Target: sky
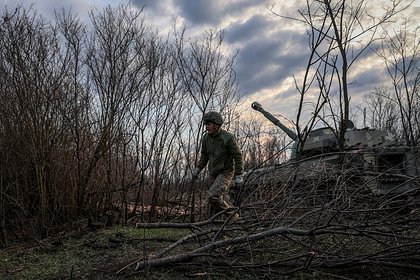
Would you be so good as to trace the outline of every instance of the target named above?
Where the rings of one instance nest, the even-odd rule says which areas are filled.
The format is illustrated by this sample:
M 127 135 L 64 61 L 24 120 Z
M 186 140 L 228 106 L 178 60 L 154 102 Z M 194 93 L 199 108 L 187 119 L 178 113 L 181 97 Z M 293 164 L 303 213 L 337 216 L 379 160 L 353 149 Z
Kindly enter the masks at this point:
M 275 114 L 279 114 L 294 121 L 296 113 L 299 96 L 294 84 L 293 77 L 301 78 L 308 59 L 308 40 L 304 26 L 294 21 L 282 18 L 272 12 L 287 16 L 296 15 L 298 3 L 303 1 L 261 0 L 131 0 L 130 3 L 137 8 L 144 8 L 145 21 L 162 34 L 166 34 L 172 27 L 175 20 L 179 23 L 186 24 L 189 36 L 196 36 L 209 29 L 225 31 L 224 47 L 230 52 L 239 51 L 234 65 L 243 99 L 248 110 L 252 112 L 249 106 L 252 101 L 258 101 L 269 111 Z M 350 76 L 351 83 L 350 90 L 353 106 L 363 108 L 363 95 L 371 92 L 376 88 L 389 83 L 389 79 L 385 71 L 384 65 L 372 51 L 368 49 L 352 68 Z M 45 18 L 54 18 L 54 10 L 67 9 L 77 12 L 80 18 L 85 21 L 89 21 L 88 12 L 92 9 L 100 10 L 107 5 L 113 6 L 129 2 L 125 0 L 12 0 L 0 0 L 0 14 L 4 12 L 5 5 L 11 11 L 18 4 L 28 7 L 32 4 L 34 9 Z M 414 0 L 412 7 L 403 14 L 410 17 L 415 26 L 419 27 L 420 17 L 420 0 Z M 370 0 L 366 2 L 374 7 L 373 12 L 379 12 L 389 0 Z

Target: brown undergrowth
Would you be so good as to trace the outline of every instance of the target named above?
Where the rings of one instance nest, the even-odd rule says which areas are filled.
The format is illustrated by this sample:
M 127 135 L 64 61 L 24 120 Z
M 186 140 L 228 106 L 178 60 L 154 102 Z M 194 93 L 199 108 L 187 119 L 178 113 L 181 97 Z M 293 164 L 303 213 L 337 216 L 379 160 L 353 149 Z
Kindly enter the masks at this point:
M 207 233 L 202 234 L 190 228 L 170 228 L 170 224 L 148 224 L 149 228 L 122 227 L 118 226 L 96 230 L 86 230 L 63 233 L 54 237 L 28 244 L 8 248 L 0 251 L 0 278 L 8 280 L 23 279 L 186 279 L 420 279 L 417 270 L 406 267 L 386 266 L 386 263 L 360 262 L 348 263 L 341 266 L 310 266 L 294 269 L 293 264 L 299 258 L 287 260 L 280 256 L 286 252 L 290 256 L 291 249 L 276 247 L 282 243 L 287 246 L 288 241 L 278 241 L 286 236 L 280 232 L 276 233 L 272 229 L 272 235 L 261 239 L 251 236 L 248 240 L 248 245 L 255 255 L 254 261 L 241 242 L 233 242 L 234 236 L 225 235 L 215 240 L 209 240 L 210 236 L 214 238 L 216 233 L 209 225 Z M 331 234 L 318 243 L 325 248 L 331 248 L 338 240 Z M 172 255 L 172 260 L 162 265 L 154 265 L 147 261 Z M 359 244 L 356 236 L 354 239 L 354 245 L 346 247 L 362 251 L 373 244 Z M 287 231 L 295 236 L 289 237 L 298 243 L 296 236 L 305 235 L 305 232 L 293 232 Z M 191 254 L 191 259 L 176 261 L 177 256 Z M 209 244 L 217 244 L 212 248 L 208 247 L 194 255 L 194 251 Z M 337 256 L 346 255 L 346 252 L 337 252 Z M 309 261 L 311 256 L 299 256 Z M 270 242 L 274 247 L 269 250 L 267 246 Z M 231 226 L 232 232 L 239 227 Z M 193 235 L 201 238 L 186 238 Z M 263 235 L 267 232 L 262 230 L 259 234 Z M 299 249 L 296 243 L 296 254 Z

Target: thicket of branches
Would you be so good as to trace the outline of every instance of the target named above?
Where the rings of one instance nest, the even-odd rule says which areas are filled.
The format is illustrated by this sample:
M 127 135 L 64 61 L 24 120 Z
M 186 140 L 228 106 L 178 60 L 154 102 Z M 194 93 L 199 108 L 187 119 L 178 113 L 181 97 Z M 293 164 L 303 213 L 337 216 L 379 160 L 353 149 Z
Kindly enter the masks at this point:
M 10 240 L 22 239 L 26 236 L 47 236 L 58 225 L 89 215 L 96 215 L 117 207 L 123 211 L 123 222 L 132 213 L 142 213 L 145 220 L 155 220 L 159 212 L 156 207 L 170 206 L 166 210 L 187 213 L 191 211 L 184 201 L 195 203 L 202 199 L 204 190 L 198 187 L 199 194 L 191 193 L 191 184 L 185 180 L 194 166 L 198 152 L 202 129 L 201 119 L 203 112 L 210 110 L 222 111 L 226 120 L 226 127 L 234 129 L 240 137 L 243 150 L 259 154 L 248 161 L 255 166 L 280 145 L 263 145 L 244 135 L 254 131 L 253 123 L 238 130 L 238 111 L 239 93 L 232 65 L 236 54 L 227 54 L 222 50 L 223 32 L 207 31 L 201 38 L 194 40 L 184 38 L 185 29 L 176 29 L 165 37 L 151 31 L 151 27 L 146 25 L 141 11 L 134 11 L 127 5 L 90 12 L 91 27 L 81 23 L 78 17 L 64 10 L 57 13 L 55 22 L 47 22 L 33 10 L 18 9 L 4 12 L 0 28 L 0 153 L 1 157 L 0 182 L 0 246 L 6 246 Z
M 332 127 L 337 134 L 337 139 L 342 150 L 345 142 L 345 132 L 348 127 L 347 120 L 357 123 L 360 110 L 353 111 L 352 102 L 352 87 L 359 82 L 355 77 L 354 69 L 365 63 L 371 63 L 366 58 L 366 54 L 373 51 L 383 60 L 386 66 L 391 86 L 387 90 L 388 94 L 373 94 L 367 98 L 367 114 L 364 124 L 378 128 L 384 128 L 386 123 L 391 120 L 381 118 L 376 110 L 384 110 L 376 99 L 380 95 L 382 103 L 393 103 L 393 132 L 398 132 L 402 142 L 410 146 L 418 145 L 419 109 L 419 80 L 418 25 L 410 23 L 416 20 L 404 17 L 404 12 L 412 5 L 413 1 L 393 0 L 388 2 L 379 8 L 373 7 L 371 2 L 362 0 L 353 2 L 343 1 L 317 1 L 308 0 L 301 1 L 297 8 L 297 15 L 287 15 L 271 6 L 271 11 L 283 20 L 291 21 L 305 28 L 308 37 L 309 53 L 304 74 L 294 77 L 296 88 L 300 96 L 295 126 L 299 136 L 301 145 L 303 145 L 309 132 L 318 124 Z M 305 112 L 310 112 L 311 118 L 307 119 Z
M 237 212 L 241 214 L 239 220 L 220 220 L 220 216 L 214 216 L 207 220 L 194 223 L 136 223 L 137 228 L 188 228 L 191 232 L 168 246 L 133 257 L 133 262 L 118 270 L 118 274 L 145 273 L 152 268 L 161 267 L 180 269 L 184 274 L 204 273 L 249 279 L 266 277 L 276 279 L 289 276 L 305 279 L 354 279 L 355 274 L 359 280 L 371 277 L 375 279 L 414 279 L 420 270 L 420 237 L 418 229 L 420 222 L 420 214 L 418 210 L 412 211 L 407 205 L 406 197 L 399 194 L 388 196 L 378 196 L 369 191 L 369 182 L 364 180 L 357 165 L 330 166 L 324 162 L 320 161 L 309 165 L 300 165 L 296 162 L 263 173 L 259 179 L 261 184 L 243 189 L 242 205 Z M 311 180 L 307 180 L 309 172 L 316 176 Z
M 420 67 L 419 26 L 411 26 L 409 19 L 403 17 L 400 29 L 384 30 L 385 39 L 381 41 L 381 45 L 378 47 L 377 52 L 384 62 L 391 82 L 391 86 L 378 88 L 366 97 L 366 101 L 369 119 L 369 124 L 374 127 L 388 130 L 393 132 L 401 137 L 401 141 L 409 146 L 415 146 L 419 145 L 420 135 L 419 123 L 420 119 Z

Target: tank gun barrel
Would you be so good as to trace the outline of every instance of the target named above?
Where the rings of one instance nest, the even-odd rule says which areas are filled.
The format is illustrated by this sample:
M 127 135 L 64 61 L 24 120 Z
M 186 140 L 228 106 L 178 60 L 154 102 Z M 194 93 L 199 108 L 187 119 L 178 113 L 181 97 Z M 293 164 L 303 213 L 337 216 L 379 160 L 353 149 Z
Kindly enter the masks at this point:
M 263 109 L 262 105 L 257 102 L 253 102 L 251 106 L 254 110 L 256 110 L 260 112 L 269 120 L 275 125 L 279 127 L 281 129 L 293 140 L 297 140 L 298 137 L 296 133 L 288 128 L 280 122 L 277 118 L 267 111 Z

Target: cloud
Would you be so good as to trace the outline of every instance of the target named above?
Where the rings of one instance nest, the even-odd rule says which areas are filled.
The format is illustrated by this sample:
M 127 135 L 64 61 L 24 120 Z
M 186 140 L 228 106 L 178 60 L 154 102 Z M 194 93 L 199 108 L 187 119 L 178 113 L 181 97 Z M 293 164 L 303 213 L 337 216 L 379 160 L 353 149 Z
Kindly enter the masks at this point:
M 164 4 L 163 1 L 155 0 L 132 0 L 132 4 L 140 8 L 144 8 L 143 7 L 149 10 L 158 11 L 164 10 L 166 9 Z M 172 1 L 167 1 L 170 2 Z
M 226 35 L 227 42 L 233 44 L 238 42 L 242 42 L 251 40 L 258 36 L 267 37 L 263 35 L 267 33 L 276 23 L 263 15 L 259 14 L 254 16 L 244 21 L 239 20 L 232 23 L 226 28 L 227 32 L 227 37 Z
M 376 88 L 380 87 L 387 84 L 386 78 L 388 74 L 384 70 L 384 68 L 380 68 L 376 69 L 369 68 L 364 70 L 357 72 L 356 76 L 351 79 L 349 86 L 349 90 L 354 93 L 351 95 L 363 95 L 367 94 L 371 92 Z
M 146 23 L 161 34 L 166 34 L 173 27 L 175 22 L 187 25 L 187 37 L 193 37 L 201 34 L 208 29 L 219 30 L 225 30 L 225 37 L 224 46 L 228 53 L 239 52 L 234 65 L 240 87 L 246 98 L 257 98 L 268 103 L 266 107 L 275 112 L 280 112 L 290 117 L 295 111 L 297 95 L 293 82 L 292 75 L 301 80 L 309 56 L 308 39 L 304 29 L 304 25 L 277 15 L 299 17 L 297 11 L 302 2 L 296 1 L 260 0 L 112 0 L 35 0 L 34 7 L 43 18 L 54 20 L 54 10 L 71 9 L 78 14 L 86 24 L 89 20 L 87 14 L 93 8 L 100 10 L 107 5 L 115 6 L 122 3 L 130 4 L 139 9 L 143 8 Z M 361 96 L 390 81 L 384 69 L 384 63 L 372 52 L 378 45 L 372 44 L 371 48 L 367 49 L 352 66 L 349 77 L 351 83 L 349 87 L 353 102 L 359 101 Z M 412 7 L 404 12 L 406 16 L 411 16 L 412 28 L 418 27 L 419 9 L 420 0 L 415 0 Z M 10 12 L 19 4 L 14 0 L 3 0 L 0 6 L 0 14 L 7 5 Z M 367 2 L 368 6 L 383 7 L 389 4 L 387 0 L 375 0 Z M 25 8 L 29 8 L 31 1 L 21 0 Z M 379 13 L 383 10 L 375 8 L 371 11 Z M 273 7 L 272 12 L 267 7 Z M 305 11 L 305 6 L 300 8 Z
M 210 1 L 206 0 L 196 0 L 192 1 L 188 0 L 173 0 L 173 4 L 181 16 L 192 25 L 205 25 L 218 26 L 222 25 L 226 18 L 239 16 L 244 14 L 250 8 L 257 6 L 261 6 L 261 0 L 232 0 L 228 1 L 224 0 L 214 0 Z
M 221 7 L 221 1 L 216 1 L 196 0 L 192 1 L 186 0 L 175 0 L 174 4 L 181 16 L 182 16 L 187 20 L 189 24 L 194 25 L 201 25 L 206 24 L 215 25 L 219 25 L 222 19 L 220 13 Z
M 239 53 L 235 65 L 238 74 L 238 78 L 243 89 L 245 89 L 248 95 L 260 90 L 275 87 L 294 74 L 306 62 L 307 50 L 307 45 L 305 36 L 297 32 L 289 30 L 282 30 L 279 28 L 279 22 L 260 15 L 257 15 L 244 22 L 237 22 L 228 27 L 226 31 L 226 37 L 227 43 L 238 47 Z

